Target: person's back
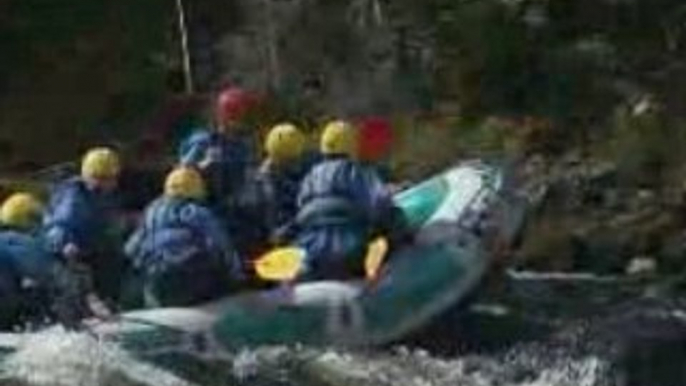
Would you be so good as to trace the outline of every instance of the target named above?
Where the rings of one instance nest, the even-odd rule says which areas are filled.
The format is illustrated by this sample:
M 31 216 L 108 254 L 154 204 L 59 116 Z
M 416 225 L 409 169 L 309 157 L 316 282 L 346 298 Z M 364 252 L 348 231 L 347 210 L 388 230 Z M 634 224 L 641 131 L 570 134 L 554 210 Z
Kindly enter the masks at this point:
M 43 209 L 42 204 L 30 194 L 22 193 L 16 193 L 8 198 L 0 208 L 0 275 L 0 290 L 1 294 L 0 309 L 8 310 L 4 316 L 5 322 L 21 323 L 33 320 L 41 320 L 49 316 L 49 294 L 54 284 L 52 278 L 53 271 L 56 261 L 48 252 L 41 240 L 37 236 L 35 230 L 40 221 L 40 216 Z
M 179 163 L 184 166 L 192 166 L 201 171 L 208 188 L 208 201 L 223 216 L 228 209 L 226 201 L 228 197 L 240 194 L 247 177 L 248 170 L 254 162 L 251 144 L 241 131 L 242 121 L 250 108 L 250 97 L 243 89 L 229 88 L 219 94 L 214 103 L 214 129 L 195 130 L 179 147 Z
M 209 202 L 221 210 L 227 205 L 226 201 L 230 195 L 234 195 L 242 190 L 252 158 L 252 153 L 248 139 L 235 136 L 230 137 L 222 133 L 208 130 L 198 130 L 191 135 L 181 146 L 179 150 L 179 160 L 181 165 L 195 167 L 202 171 L 203 177 L 207 182 L 208 186 Z
M 0 247 L 8 254 L 23 277 L 38 283 L 44 281 L 49 275 L 51 265 L 56 260 L 48 253 L 41 240 L 33 234 L 22 232 L 13 228 L 7 227 L 0 227 Z
M 126 246 L 126 253 L 141 276 L 147 306 L 188 305 L 218 297 L 227 293 L 240 276 L 240 263 L 226 231 L 221 223 L 212 212 L 203 205 L 202 200 L 205 196 L 204 185 L 198 172 L 190 168 L 178 168 L 169 175 L 165 184 L 165 194 L 152 203 L 146 210 L 143 221 L 139 228 L 131 237 Z
M 102 238 L 100 231 L 106 226 L 107 214 L 104 210 L 104 202 L 98 199 L 85 185 L 84 181 L 79 177 L 73 177 L 57 185 L 51 193 L 51 198 L 48 204 L 44 220 L 44 232 L 50 248 L 57 255 L 61 255 L 65 246 L 71 243 L 79 247 L 82 252 L 88 254 L 95 254 L 98 248 L 98 240 Z
M 352 160 L 335 158 L 324 161 L 313 169 L 303 182 L 298 199 L 300 209 L 298 215 L 297 222 L 302 230 L 297 238 L 297 243 L 308 251 L 308 260 L 311 269 L 327 277 L 350 274 L 359 275 L 362 268 L 361 259 L 365 252 L 368 241 L 377 230 L 382 217 L 390 210 L 390 202 L 378 177 Z
M 240 199 L 250 194 L 251 184 L 250 176 L 256 165 L 256 158 L 253 151 L 252 141 L 245 128 L 246 117 L 252 107 L 252 96 L 246 91 L 239 88 L 231 87 L 220 92 L 214 102 L 214 118 L 213 127 L 192 133 L 179 147 L 179 165 L 197 168 L 201 173 L 207 186 L 208 194 L 207 201 L 210 207 L 225 224 L 233 236 L 237 248 L 244 253 L 249 250 L 254 237 L 252 230 L 243 226 L 243 223 L 251 221 L 249 214 L 241 205 Z
M 374 234 L 383 229 L 383 222 L 393 209 L 393 205 L 390 195 L 377 175 L 370 169 L 362 166 L 353 160 L 355 144 L 354 129 L 345 123 L 337 122 L 327 126 L 323 135 L 321 147 L 325 158 L 310 171 L 303 181 L 298 197 L 298 213 L 296 221 L 297 234 L 296 243 L 307 251 L 307 265 L 303 277 L 311 279 L 343 277 L 361 275 L 363 266 L 362 261 L 368 242 Z
M 304 134 L 294 125 L 286 123 L 275 126 L 271 129 L 265 141 L 265 151 L 267 156 L 258 172 L 258 178 L 260 185 L 263 203 L 261 203 L 263 217 L 262 221 L 265 225 L 270 236 L 294 219 L 297 212 L 297 198 L 301 183 L 316 161 L 315 157 L 306 150 L 306 140 Z

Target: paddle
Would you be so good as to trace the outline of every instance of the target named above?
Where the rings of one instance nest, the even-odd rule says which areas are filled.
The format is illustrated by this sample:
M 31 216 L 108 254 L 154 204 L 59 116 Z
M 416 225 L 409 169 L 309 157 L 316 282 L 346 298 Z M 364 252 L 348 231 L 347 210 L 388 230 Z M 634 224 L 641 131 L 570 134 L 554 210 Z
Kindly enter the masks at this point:
M 296 279 L 306 253 L 303 249 L 296 247 L 284 247 L 270 251 L 255 261 L 255 270 L 257 274 L 261 279 L 273 281 L 290 281 Z M 366 278 L 370 281 L 374 280 L 378 277 L 380 270 L 388 251 L 388 240 L 384 237 L 378 237 L 368 244 L 367 251 L 364 262 L 365 274 Z
M 384 261 L 389 249 L 388 241 L 384 236 L 378 237 L 368 244 L 367 252 L 364 263 L 366 279 L 369 281 L 373 281 L 377 279 Z
M 255 261 L 255 270 L 257 274 L 261 279 L 273 281 L 287 281 L 294 280 L 297 276 L 306 253 L 303 249 L 295 247 L 284 247 L 278 248 L 267 253 Z

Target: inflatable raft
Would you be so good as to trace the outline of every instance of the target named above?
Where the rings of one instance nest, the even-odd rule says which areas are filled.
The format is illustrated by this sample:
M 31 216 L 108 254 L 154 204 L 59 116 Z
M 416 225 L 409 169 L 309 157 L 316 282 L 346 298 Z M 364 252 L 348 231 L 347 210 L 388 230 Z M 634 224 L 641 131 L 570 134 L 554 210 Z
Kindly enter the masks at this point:
M 89 323 L 90 331 L 106 340 L 115 341 L 134 353 L 147 356 L 168 352 L 179 352 L 215 356 L 252 346 L 280 344 L 333 345 L 355 346 L 384 344 L 403 337 L 461 301 L 478 285 L 493 259 L 513 238 L 522 225 L 526 201 L 519 198 L 514 185 L 503 168 L 478 161 L 464 162 L 439 175 L 398 194 L 395 198 L 416 233 L 415 242 L 394 252 L 379 279 L 375 283 L 355 282 L 317 282 L 236 295 L 214 303 L 191 308 L 173 308 L 137 311 L 122 314 L 116 321 Z M 23 334 L 0 334 L 0 346 L 9 351 L 21 344 Z

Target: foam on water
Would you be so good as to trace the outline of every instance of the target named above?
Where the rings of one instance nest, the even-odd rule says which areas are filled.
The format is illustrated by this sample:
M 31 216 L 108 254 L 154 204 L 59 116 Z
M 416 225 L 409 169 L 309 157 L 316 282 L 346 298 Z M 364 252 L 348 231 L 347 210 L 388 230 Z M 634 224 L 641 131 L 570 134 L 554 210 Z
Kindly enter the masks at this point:
M 479 345 L 441 356 L 416 348 L 401 347 L 352 351 L 301 347 L 267 347 L 242 351 L 221 360 L 189 357 L 151 364 L 133 357 L 113 344 L 99 341 L 87 334 L 54 330 L 32 336 L 22 343 L 21 349 L 3 363 L 3 379 L 22 386 L 158 386 L 218 386 L 239 385 L 262 386 L 563 386 L 609 386 L 621 384 L 622 377 L 637 366 L 630 355 L 625 364 L 620 354 L 638 352 L 639 367 L 651 368 L 659 359 L 644 358 L 646 352 L 667 352 L 666 357 L 677 367 L 682 366 L 675 354 L 680 341 L 674 341 L 686 331 L 686 320 L 683 316 L 683 303 L 650 304 L 633 301 L 629 306 L 618 306 L 595 318 L 567 319 L 555 328 L 552 334 L 544 334 L 535 340 L 525 341 L 522 336 L 513 344 L 492 349 Z M 682 386 L 686 383 L 660 383 L 651 372 L 642 384 Z M 440 338 L 458 341 L 459 334 L 445 335 L 438 333 Z M 657 375 L 671 371 L 662 368 Z M 519 337 L 517 330 L 507 332 Z M 642 345 L 647 340 L 656 344 Z
M 129 385 L 190 386 L 191 384 L 151 365 L 138 361 L 114 345 L 100 341 L 85 333 L 67 332 L 61 329 L 54 329 L 27 337 L 17 352 L 6 359 L 2 367 L 4 378 L 16 384 L 36 386 L 88 386 L 101 385 L 124 386 Z
M 592 357 L 577 359 L 568 358 L 555 363 L 545 363 L 545 352 L 531 354 L 522 352 L 516 356 L 508 358 L 498 358 L 483 356 L 469 356 L 451 359 L 442 359 L 433 357 L 424 351 L 397 350 L 394 354 L 357 354 L 329 352 L 314 360 L 309 372 L 315 384 L 355 385 L 432 386 L 598 386 L 607 384 L 608 367 L 602 360 Z
M 328 349 L 269 347 L 242 351 L 234 356 L 231 363 L 218 362 L 212 365 L 230 370 L 232 378 L 218 378 L 208 382 L 205 376 L 203 383 L 194 383 L 194 374 L 183 380 L 165 370 L 135 359 L 112 344 L 99 341 L 87 334 L 55 330 L 32 336 L 25 341 L 19 351 L 6 360 L 3 367 L 4 378 L 17 385 L 28 386 L 148 386 L 185 386 L 196 385 L 221 386 L 237 384 L 265 385 L 397 386 L 602 386 L 607 384 L 607 364 L 597 357 L 572 358 L 537 347 L 520 348 L 501 355 L 467 355 L 455 358 L 437 358 L 425 351 L 402 348 L 376 351 L 356 352 Z

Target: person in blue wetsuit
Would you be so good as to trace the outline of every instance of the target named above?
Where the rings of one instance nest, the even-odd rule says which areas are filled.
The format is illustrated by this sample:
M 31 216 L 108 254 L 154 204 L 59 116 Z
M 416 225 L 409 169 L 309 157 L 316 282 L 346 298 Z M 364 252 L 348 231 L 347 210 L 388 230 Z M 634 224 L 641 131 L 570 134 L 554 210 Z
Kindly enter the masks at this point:
M 303 181 L 297 198 L 298 214 L 291 228 L 295 243 L 306 251 L 306 262 L 302 274 L 304 280 L 342 278 L 361 275 L 363 271 L 363 260 L 369 240 L 378 235 L 391 233 L 401 224 L 398 220 L 398 212 L 393 203 L 390 193 L 374 170 L 362 165 L 355 160 L 358 142 L 357 131 L 352 125 L 342 121 L 335 121 L 326 126 L 321 138 L 320 149 L 325 159 L 312 168 Z
M 41 203 L 31 195 L 26 193 L 18 193 L 10 196 L 0 207 L 0 324 L 3 328 L 27 322 L 32 319 L 47 317 L 49 305 L 48 300 L 48 288 L 51 283 L 50 276 L 51 270 L 54 260 L 43 246 L 36 233 L 37 226 L 39 225 L 43 207 Z
M 83 280 L 83 286 L 92 287 L 90 298 L 98 298 L 112 302 L 117 302 L 121 290 L 120 283 L 124 268 L 120 245 L 123 237 L 117 217 L 117 205 L 114 192 L 117 186 L 121 165 L 118 154 L 110 148 L 96 148 L 88 151 L 81 163 L 81 174 L 58 184 L 52 192 L 48 206 L 44 216 L 42 234 L 49 251 L 63 261 L 79 277 Z
M 249 167 L 255 162 L 251 144 L 249 139 L 243 136 L 241 124 L 251 105 L 251 98 L 244 90 L 236 88 L 230 88 L 220 93 L 215 103 L 215 130 L 197 130 L 183 141 L 179 149 L 179 163 L 184 166 L 192 166 L 200 170 L 208 187 L 208 202 L 222 215 L 226 215 L 229 209 L 228 201 L 230 197 L 235 197 L 242 189 L 247 177 Z
M 214 213 L 205 206 L 206 191 L 205 185 L 199 172 L 190 167 L 179 167 L 171 172 L 165 181 L 164 194 L 147 207 L 143 221 L 126 244 L 125 251 L 140 279 L 145 305 L 149 307 L 172 306 L 185 306 L 217 298 L 228 293 L 242 278 L 242 267 L 226 230 Z
M 79 323 L 81 318 L 95 313 L 88 309 L 87 294 L 78 292 L 75 286 L 75 279 L 60 260 L 51 255 L 40 237 L 40 221 L 44 205 L 31 195 L 26 193 L 16 193 L 9 197 L 0 208 L 0 300 L 0 324 L 4 328 L 10 326 L 40 325 L 48 321 L 57 321 L 70 328 Z
M 289 223 L 295 218 L 297 211 L 297 197 L 301 183 L 305 176 L 318 160 L 314 154 L 306 151 L 306 138 L 299 128 L 289 123 L 284 123 L 273 127 L 267 135 L 264 146 L 267 157 L 262 164 L 258 173 L 258 178 L 261 185 L 261 191 L 264 196 L 264 213 L 263 220 L 266 225 L 268 234 L 272 236 L 277 236 L 281 228 Z
M 210 207 L 226 225 L 232 235 L 236 248 L 245 255 L 255 240 L 255 229 L 245 226 L 251 219 L 252 212 L 244 206 L 245 197 L 250 197 L 251 186 L 247 186 L 250 181 L 248 177 L 252 174 L 250 169 L 256 167 L 256 158 L 253 152 L 251 141 L 243 126 L 245 119 L 252 107 L 252 96 L 240 88 L 228 88 L 218 95 L 214 106 L 215 127 L 211 130 L 204 129 L 196 131 L 183 141 L 179 150 L 179 165 L 192 166 L 200 171 L 207 185 L 208 194 L 207 201 Z
M 44 209 L 43 204 L 31 195 L 26 193 L 16 193 L 8 198 L 0 208 L 0 298 L 5 299 L 0 301 L 0 323 L 6 328 L 8 322 L 15 326 L 34 327 L 57 321 L 67 328 L 79 328 L 82 319 L 88 316 L 109 317 L 109 311 L 92 292 L 92 288 L 83 286 L 81 278 L 71 270 L 67 263 L 50 252 L 41 233 L 41 219 Z

